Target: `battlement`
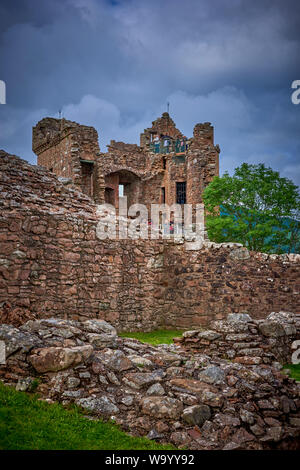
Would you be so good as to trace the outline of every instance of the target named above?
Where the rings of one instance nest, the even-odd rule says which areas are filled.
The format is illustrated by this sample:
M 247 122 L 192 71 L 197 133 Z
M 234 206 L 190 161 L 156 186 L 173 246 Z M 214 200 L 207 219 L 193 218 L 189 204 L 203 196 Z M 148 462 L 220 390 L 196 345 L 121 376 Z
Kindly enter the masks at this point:
M 32 140 L 32 150 L 38 155 L 48 148 L 55 146 L 61 141 L 71 134 L 76 135 L 76 139 L 83 143 L 88 140 L 98 142 L 98 132 L 92 127 L 79 124 L 75 122 L 64 119 L 59 119 L 47 117 L 37 123 L 37 125 L 33 127 Z
M 193 133 L 194 140 L 203 144 L 204 145 L 213 145 L 214 143 L 214 129 L 210 122 L 206 122 L 204 123 L 199 123 L 195 125 Z

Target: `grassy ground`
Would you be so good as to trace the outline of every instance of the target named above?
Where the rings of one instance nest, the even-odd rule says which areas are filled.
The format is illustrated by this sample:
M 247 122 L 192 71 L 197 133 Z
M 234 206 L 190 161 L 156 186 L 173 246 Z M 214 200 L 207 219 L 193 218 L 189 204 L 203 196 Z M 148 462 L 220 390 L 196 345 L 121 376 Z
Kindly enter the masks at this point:
M 288 364 L 284 366 L 284 369 L 289 369 L 291 371 L 290 376 L 290 377 L 296 379 L 294 380 L 300 381 L 300 364 Z
M 173 449 L 173 446 L 163 446 L 144 438 L 134 438 L 123 432 L 115 425 L 98 420 L 92 421 L 84 417 L 82 411 L 77 407 L 67 410 L 59 404 L 49 404 L 43 401 L 38 401 L 37 396 L 17 391 L 12 387 L 4 386 L 0 381 L 0 450 L 37 450 L 124 450 L 150 450 Z
M 153 345 L 164 344 L 173 344 L 173 338 L 181 336 L 185 330 L 156 330 L 151 332 L 146 333 L 142 332 L 129 332 L 119 333 L 119 336 L 124 337 L 133 338 L 138 340 L 144 343 L 148 343 Z

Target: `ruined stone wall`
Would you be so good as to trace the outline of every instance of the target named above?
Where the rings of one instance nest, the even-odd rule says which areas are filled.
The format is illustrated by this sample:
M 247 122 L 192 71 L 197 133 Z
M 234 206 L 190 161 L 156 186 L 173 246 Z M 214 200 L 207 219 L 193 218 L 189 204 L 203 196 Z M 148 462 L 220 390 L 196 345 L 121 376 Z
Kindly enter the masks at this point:
M 95 208 L 90 199 L 80 192 L 67 190 L 56 178 L 41 168 L 34 167 L 19 158 L 0 153 L 1 173 L 0 265 L 0 302 L 8 302 L 12 309 L 16 308 L 28 310 L 37 317 L 62 316 L 68 318 L 109 318 L 115 325 L 129 329 L 143 328 L 150 329 L 159 324 L 163 296 L 161 292 L 162 270 L 161 253 L 163 249 L 162 241 L 119 241 L 100 241 L 96 236 L 97 220 L 95 214 Z
M 181 181 L 186 181 L 186 159 L 184 155 L 178 156 L 174 153 L 164 155 L 148 153 L 135 145 L 112 141 L 108 148 L 108 153 L 101 154 L 101 159 L 99 163 L 105 176 L 106 187 L 113 187 L 115 196 L 115 201 L 114 205 L 118 208 L 118 180 L 111 186 L 111 179 L 116 173 L 120 173 L 120 182 L 122 182 L 122 177 L 121 172 L 128 171 L 133 173 L 137 179 L 127 193 L 128 197 L 128 206 L 135 203 L 145 204 L 150 212 L 151 204 L 157 204 L 162 203 L 162 188 L 165 187 L 165 202 L 170 205 L 176 202 L 176 182 Z
M 215 358 L 229 359 L 235 363 L 250 365 L 267 364 L 271 364 L 277 361 L 281 364 L 288 364 L 293 363 L 293 357 L 296 348 L 294 343 L 300 336 L 300 315 L 295 315 L 290 312 L 282 312 L 272 312 L 263 319 L 255 320 L 248 314 L 244 313 L 230 313 L 226 319 L 211 321 L 207 330 L 203 328 L 194 330 L 188 332 L 184 332 L 182 337 L 176 338 L 175 342 L 180 344 L 187 350 L 203 354 L 207 354 Z
M 70 134 L 65 137 L 53 147 L 49 147 L 42 151 L 38 158 L 38 164 L 43 166 L 57 175 L 67 178 L 72 178 L 74 171 L 74 167 L 80 163 L 73 160 L 68 157 L 71 153 L 72 143 L 72 134 Z
M 186 328 L 193 326 L 205 325 L 211 320 L 223 319 L 230 312 L 248 312 L 254 318 L 261 318 L 267 314 L 284 309 L 296 313 L 300 313 L 300 286 L 299 267 L 300 255 L 268 255 L 260 253 L 250 252 L 246 249 L 232 244 L 217 244 L 208 242 L 201 250 L 189 251 L 189 247 L 193 243 L 186 243 L 185 252 L 182 245 L 169 245 L 168 255 L 165 259 L 165 267 L 168 274 L 167 285 L 165 295 L 165 312 L 166 326 L 175 325 Z
M 100 151 L 98 141 L 98 133 L 93 127 L 80 125 L 74 122 L 63 119 L 45 118 L 38 123 L 33 129 L 33 139 L 32 148 L 38 157 L 37 164 L 43 166 L 54 173 L 59 177 L 70 178 L 77 187 L 90 196 L 99 201 L 103 193 L 104 180 L 102 172 L 100 172 L 98 163 L 100 155 Z M 94 163 L 91 167 L 91 178 L 84 176 L 82 159 Z
M 100 164 L 103 171 L 104 175 L 117 171 L 121 169 L 126 169 L 140 175 L 145 171 L 146 165 L 146 154 L 141 148 L 134 144 L 127 144 L 120 142 L 111 141 L 107 153 L 102 153 L 101 156 Z
M 210 320 L 222 318 L 232 311 L 248 311 L 255 318 L 283 309 L 299 313 L 299 255 L 270 256 L 253 253 L 249 254 L 245 249 L 207 244 L 200 250 L 190 251 L 191 243 L 177 244 L 173 241 L 153 240 L 100 241 L 96 236 L 97 220 L 95 206 L 89 197 L 74 189 L 68 189 L 53 175 L 43 168 L 35 167 L 20 159 L 0 151 L 0 308 L 1 322 L 8 322 L 12 315 L 22 318 L 55 316 L 78 319 L 89 318 L 101 318 L 111 322 L 119 329 L 131 330 L 142 329 L 150 330 L 160 326 L 175 327 L 190 327 L 203 324 Z
M 145 129 L 143 133 L 140 136 L 140 147 L 146 147 L 151 141 L 151 135 L 160 137 L 167 135 L 175 139 L 179 139 L 183 137 L 183 134 L 177 129 L 175 124 L 167 112 L 164 112 L 161 117 L 152 122 L 152 127 Z
M 188 203 L 195 204 L 202 202 L 202 195 L 205 188 L 212 180 L 214 176 L 219 176 L 219 147 L 214 145 L 213 128 L 208 122 L 203 124 L 198 124 L 194 127 L 193 138 L 191 141 L 187 154 L 187 195 Z
M 167 203 L 171 205 L 172 204 L 177 202 L 176 187 L 176 182 L 186 182 L 187 177 L 186 174 L 186 156 L 176 156 L 174 153 L 169 160 L 169 164 L 167 168 L 167 173 L 166 178 L 167 182 L 168 194 Z M 189 203 L 188 197 L 186 202 Z

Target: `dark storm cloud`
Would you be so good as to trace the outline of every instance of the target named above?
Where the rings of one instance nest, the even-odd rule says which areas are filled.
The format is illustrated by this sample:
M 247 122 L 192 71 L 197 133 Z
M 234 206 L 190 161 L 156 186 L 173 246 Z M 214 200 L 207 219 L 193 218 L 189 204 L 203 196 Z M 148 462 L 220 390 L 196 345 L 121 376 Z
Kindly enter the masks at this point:
M 19 0 L 1 1 L 0 8 L 0 76 L 7 84 L 7 105 L 0 105 L 0 147 L 35 162 L 31 149 L 31 126 L 46 115 L 55 116 L 62 107 L 65 118 L 96 126 L 103 151 L 110 138 L 136 142 L 141 131 L 166 108 L 166 102 L 170 101 L 170 114 L 186 135 L 191 135 L 195 122 L 211 121 L 215 127 L 216 142 L 221 146 L 221 170 L 231 170 L 243 161 L 264 162 L 299 183 L 300 168 L 299 164 L 300 106 L 293 105 L 290 98 L 292 81 L 300 78 L 299 56 L 300 4 L 295 0 L 286 1 L 266 0 L 257 1 L 239 0 L 222 1 L 176 0 L 130 0 L 115 2 L 96 0 Z

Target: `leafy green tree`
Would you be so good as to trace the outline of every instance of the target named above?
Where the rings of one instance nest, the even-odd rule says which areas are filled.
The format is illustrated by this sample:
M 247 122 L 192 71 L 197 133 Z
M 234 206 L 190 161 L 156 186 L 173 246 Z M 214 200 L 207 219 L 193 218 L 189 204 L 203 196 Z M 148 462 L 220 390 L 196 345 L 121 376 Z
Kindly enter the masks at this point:
M 214 242 L 240 242 L 250 250 L 273 253 L 294 252 L 299 252 L 300 246 L 300 203 L 299 188 L 289 179 L 280 177 L 279 173 L 261 164 L 253 165 L 243 163 L 240 167 L 236 168 L 233 177 L 226 173 L 221 177 L 215 177 L 211 183 L 205 189 L 203 197 L 206 214 L 206 225 L 209 237 Z

